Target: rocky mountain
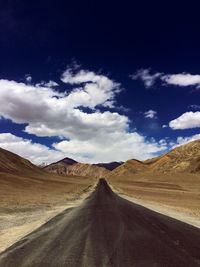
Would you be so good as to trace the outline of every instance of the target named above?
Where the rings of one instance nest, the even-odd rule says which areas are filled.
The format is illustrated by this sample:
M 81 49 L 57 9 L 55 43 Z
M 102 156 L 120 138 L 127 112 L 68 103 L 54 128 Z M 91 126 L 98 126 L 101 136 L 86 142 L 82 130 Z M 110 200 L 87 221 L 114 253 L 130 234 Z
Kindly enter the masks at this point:
M 103 167 L 93 164 L 80 163 L 75 161 L 75 160 L 68 158 L 63 158 L 65 159 L 59 161 L 55 163 L 53 163 L 43 168 L 47 171 L 53 173 L 55 173 L 61 175 L 69 175 L 86 176 L 95 177 L 97 178 L 104 177 L 110 172 L 107 168 Z
M 145 172 L 146 173 L 150 172 L 153 173 L 179 173 L 183 172 L 190 173 L 200 173 L 200 139 L 181 146 L 177 147 L 165 154 L 155 158 L 144 161 L 140 161 L 133 159 L 129 160 L 122 164 L 117 162 L 106 163 L 92 164 L 80 163 L 72 159 L 68 158 L 64 158 L 64 159 L 46 166 L 42 169 L 34 165 L 29 161 L 15 154 L 4 149 L 0 148 L 0 172 L 19 173 L 32 172 L 40 172 L 40 173 L 44 171 L 61 175 L 87 176 L 99 178 L 111 175 L 122 176 L 132 174 L 141 173 Z
M 119 176 L 130 175 L 138 173 L 149 173 L 147 172 L 156 173 L 179 173 L 183 172 L 190 173 L 200 173 L 200 139 L 175 148 L 167 153 L 158 157 L 144 161 L 140 161 L 133 159 L 134 160 L 129 160 L 112 171 L 109 175 L 114 176 Z
M 200 172 L 200 140 L 197 140 L 175 148 L 169 152 L 159 157 L 148 160 L 143 163 L 147 164 L 150 170 L 154 171 L 167 173 L 168 172 L 181 172 L 196 173 Z
M 49 172 L 63 175 L 67 175 L 69 173 L 68 170 L 69 167 L 74 165 L 74 164 L 78 163 L 78 162 L 70 158 L 67 158 L 67 157 L 57 162 L 53 163 L 50 164 L 44 167 L 43 169 Z

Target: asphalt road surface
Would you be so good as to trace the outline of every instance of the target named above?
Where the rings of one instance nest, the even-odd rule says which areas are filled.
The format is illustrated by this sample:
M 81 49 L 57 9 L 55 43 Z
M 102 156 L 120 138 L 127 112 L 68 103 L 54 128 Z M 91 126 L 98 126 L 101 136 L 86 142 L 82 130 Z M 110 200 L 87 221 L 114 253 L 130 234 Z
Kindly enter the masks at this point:
M 60 267 L 64 266 L 73 267 L 101 267 L 105 266 L 132 267 L 154 267 L 158 266 L 167 267 L 186 267 L 200 266 L 200 229 L 152 211 L 128 201 L 120 197 L 112 191 L 105 180 L 101 179 L 98 184 L 95 191 L 78 207 L 66 210 L 35 231 L 25 237 L 0 254 L 0 267 L 49 267 L 56 266 Z

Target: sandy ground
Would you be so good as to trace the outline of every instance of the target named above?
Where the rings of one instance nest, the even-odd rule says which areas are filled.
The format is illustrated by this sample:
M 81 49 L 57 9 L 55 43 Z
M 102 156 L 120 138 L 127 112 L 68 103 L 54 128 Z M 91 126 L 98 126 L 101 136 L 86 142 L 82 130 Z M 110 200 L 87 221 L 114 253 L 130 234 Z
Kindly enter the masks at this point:
M 89 194 L 93 191 L 96 184 L 92 185 L 87 191 L 83 193 L 75 200 L 67 201 L 65 205 L 54 206 L 50 207 L 45 207 L 40 209 L 24 211 L 19 211 L 7 214 L 8 213 L 0 213 L 0 252 L 4 251 L 7 248 L 19 240 L 26 235 L 32 232 L 51 219 L 66 209 L 78 206 Z
M 131 195 L 127 195 L 123 190 L 118 188 L 110 183 L 108 183 L 112 190 L 120 196 L 127 200 L 132 202 L 143 206 L 151 210 L 167 216 L 169 216 L 176 219 L 194 226 L 200 228 L 200 213 L 198 212 L 194 212 L 194 211 L 187 208 L 180 208 L 176 206 L 174 207 L 170 205 L 166 205 L 166 204 L 153 201 L 149 200 L 145 200 L 141 198 L 142 197 L 137 198 L 137 194 L 135 197 Z
M 109 183 L 113 190 L 123 197 L 129 200 L 166 215 L 172 217 L 200 228 L 200 176 L 198 175 L 181 174 L 173 175 L 160 175 L 150 174 L 144 175 L 139 174 L 128 177 L 129 176 L 119 177 L 112 177 L 108 179 Z
M 61 206 L 59 207 L 55 207 L 37 210 L 36 211 L 18 212 L 13 212 L 12 214 L 8 214 L 4 213 L 0 214 L 0 252 L 4 250 L 11 245 L 19 240 L 24 236 L 30 233 L 37 228 L 61 212 L 69 206 Z
M 95 185 L 90 178 L 86 179 L 79 177 L 74 177 L 66 179 L 65 177 L 58 177 L 56 182 L 55 177 L 52 178 L 53 182 L 45 181 L 42 184 L 38 182 L 40 186 L 35 186 L 33 178 L 31 181 L 32 183 L 25 187 L 22 187 L 22 183 L 19 183 L 19 177 L 14 177 L 14 182 L 16 183 L 9 183 L 12 177 L 10 176 L 6 176 L 7 180 L 0 188 L 1 199 L 0 204 L 0 252 L 5 250 L 5 249 L 36 229 L 67 208 L 73 207 L 79 205 L 82 200 L 89 195 L 94 188 Z M 17 179 L 18 185 L 15 181 Z
M 70 208 L 61 213 L 35 231 L 23 238 L 12 246 L 8 248 L 5 252 L 0 254 L 0 267 L 50 267 L 61 266 L 78 267 L 82 266 L 93 267 L 114 267 L 116 266 L 131 267 L 135 266 L 140 267 L 173 267 L 200 267 L 200 229 L 145 208 L 144 207 L 133 203 L 119 196 L 113 192 L 104 179 L 101 179 L 96 188 L 81 204 L 74 208 Z
M 5 249 L 36 229 L 67 208 L 74 207 L 80 204 L 92 191 L 95 185 L 95 180 L 79 178 L 68 178 L 67 183 L 63 183 L 66 177 L 59 177 L 55 184 L 53 177 L 53 184 L 45 181 L 44 185 L 38 182 L 40 186 L 34 190 L 34 185 L 31 184 L 31 190 L 34 194 L 30 194 L 27 188 L 19 188 L 14 184 L 6 184 L 7 190 L 1 186 L 0 191 L 2 199 L 0 205 L 0 252 L 5 250 Z M 200 228 L 200 188 L 198 185 L 198 178 L 191 176 L 184 178 L 176 177 L 166 178 L 154 177 L 150 180 L 149 176 L 141 178 L 136 177 L 126 178 L 122 182 L 114 177 L 110 182 L 111 188 L 119 195 L 128 200 L 141 205 L 150 209 Z M 93 186 L 88 185 L 93 183 Z M 10 190 L 12 187 L 12 193 Z

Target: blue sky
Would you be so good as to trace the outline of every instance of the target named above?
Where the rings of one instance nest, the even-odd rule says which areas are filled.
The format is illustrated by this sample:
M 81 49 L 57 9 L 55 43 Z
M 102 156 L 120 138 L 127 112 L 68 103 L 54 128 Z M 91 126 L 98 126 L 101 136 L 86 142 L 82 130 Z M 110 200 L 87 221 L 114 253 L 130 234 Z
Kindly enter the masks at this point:
M 144 159 L 156 156 L 176 146 L 200 138 L 200 103 L 199 99 L 200 89 L 200 32 L 198 20 L 198 6 L 190 5 L 184 6 L 176 5 L 153 3 L 125 3 L 81 1 L 74 4 L 63 1 L 43 1 L 39 6 L 33 1 L 10 1 L 1 4 L 0 19 L 0 146 L 27 158 L 35 163 L 52 162 L 67 156 L 83 162 L 104 162 L 126 160 L 131 158 Z

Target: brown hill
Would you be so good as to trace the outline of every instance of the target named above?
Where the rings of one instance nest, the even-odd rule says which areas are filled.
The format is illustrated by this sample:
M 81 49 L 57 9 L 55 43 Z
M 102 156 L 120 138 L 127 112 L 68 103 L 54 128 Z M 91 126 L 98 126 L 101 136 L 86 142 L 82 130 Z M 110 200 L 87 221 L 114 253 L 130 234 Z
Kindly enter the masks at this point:
M 165 173 L 171 172 L 170 173 L 184 172 L 191 173 L 196 173 L 200 172 L 200 140 L 197 140 L 181 146 L 175 148 L 169 152 L 161 156 L 144 162 L 147 166 L 148 165 L 150 170 L 153 171 Z
M 0 172 L 14 173 L 17 174 L 15 173 L 36 172 L 41 172 L 41 170 L 29 161 L 15 154 L 4 149 L 0 148 Z
M 97 178 L 104 177 L 109 173 L 109 170 L 103 167 L 98 166 L 93 164 L 79 163 L 73 160 L 73 159 L 66 158 L 56 163 L 53 163 L 43 168 L 45 170 L 51 173 L 55 173 L 61 175 L 65 175 L 86 176 L 93 177 Z
M 148 166 L 144 163 L 143 162 L 138 160 L 132 159 L 127 161 L 115 169 L 110 173 L 110 175 L 115 176 L 126 176 L 126 175 L 139 173 L 148 169 Z
M 0 224 L 0 251 L 18 240 L 24 235 L 35 229 L 45 222 L 50 215 L 50 217 L 67 207 L 68 203 L 76 199 L 90 188 L 90 185 L 96 180 L 89 177 L 75 176 L 61 176 L 47 172 L 36 166 L 27 160 L 15 154 L 0 148 L 0 219 L 1 223 Z
M 112 171 L 108 176 L 121 176 L 147 172 L 164 173 L 179 173 L 183 172 L 190 173 L 200 173 L 200 139 L 181 146 L 177 147 L 165 154 L 155 158 L 144 161 L 133 160 L 129 160 Z
M 65 195 L 65 198 L 73 192 L 83 188 L 91 182 L 91 178 L 87 177 L 76 176 L 72 176 L 63 177 L 57 174 L 49 173 L 42 169 L 36 166 L 29 161 L 15 154 L 4 149 L 0 148 L 0 194 L 1 198 L 0 209 L 0 213 L 2 207 L 8 207 L 17 205 L 27 205 L 37 203 L 37 205 L 52 202 L 58 202 L 61 198 L 64 199 L 63 195 Z
M 200 196 L 200 141 L 195 141 L 176 148 L 161 156 L 143 162 L 139 162 L 132 160 L 126 162 L 110 173 L 106 178 L 113 187 L 113 188 L 129 197 L 138 203 L 157 211 L 184 221 L 194 225 L 200 227 L 200 209 L 199 211 Z

